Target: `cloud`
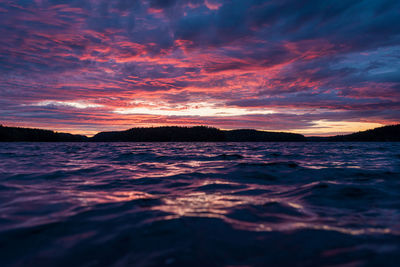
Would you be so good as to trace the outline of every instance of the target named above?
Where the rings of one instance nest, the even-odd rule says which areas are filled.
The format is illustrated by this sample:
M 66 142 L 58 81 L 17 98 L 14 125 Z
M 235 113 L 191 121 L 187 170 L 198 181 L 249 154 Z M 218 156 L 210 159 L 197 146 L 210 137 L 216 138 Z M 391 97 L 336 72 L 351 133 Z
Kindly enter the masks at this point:
M 79 109 L 96 108 L 103 107 L 103 105 L 96 104 L 92 103 L 87 103 L 83 101 L 61 101 L 43 100 L 45 101 L 40 101 L 36 103 L 32 103 L 31 105 L 33 106 L 46 107 L 55 107 L 59 106 L 64 107 L 70 107 Z
M 0 91 L 2 123 L 20 122 L 25 125 L 43 124 L 46 120 L 67 129 L 80 128 L 101 129 L 110 123 L 116 123 L 116 127 L 152 124 L 206 124 L 228 128 L 237 127 L 268 129 L 315 129 L 314 125 L 329 122 L 333 125 L 341 121 L 382 124 L 399 122 L 400 98 L 400 36 L 398 31 L 400 2 L 392 0 L 373 1 L 263 0 L 185 0 L 181 1 L 133 0 L 62 1 L 58 0 L 20 1 L 0 1 Z M 84 118 L 85 123 L 81 126 L 73 121 Z M 141 106 L 134 106 L 133 101 L 141 100 Z M 201 109 L 194 107 L 201 102 Z M 189 107 L 184 111 L 179 107 Z

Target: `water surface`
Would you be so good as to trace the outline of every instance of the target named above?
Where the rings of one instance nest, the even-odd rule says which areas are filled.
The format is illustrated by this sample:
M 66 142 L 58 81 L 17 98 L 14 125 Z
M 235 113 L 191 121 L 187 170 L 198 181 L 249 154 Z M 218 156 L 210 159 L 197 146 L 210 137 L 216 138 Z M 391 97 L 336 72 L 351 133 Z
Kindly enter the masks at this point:
M 400 266 L 400 143 L 0 143 L 0 266 L 283 266 Z

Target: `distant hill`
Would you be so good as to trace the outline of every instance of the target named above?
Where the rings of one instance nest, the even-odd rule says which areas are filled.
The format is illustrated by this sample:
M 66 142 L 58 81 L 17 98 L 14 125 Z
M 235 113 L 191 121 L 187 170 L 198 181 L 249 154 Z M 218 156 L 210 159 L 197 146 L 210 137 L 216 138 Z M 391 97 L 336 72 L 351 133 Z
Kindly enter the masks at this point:
M 67 133 L 59 133 L 49 130 L 35 129 L 27 128 L 11 127 L 7 127 L 0 125 L 0 141 L 3 142 L 75 142 L 88 141 L 88 137 L 81 135 L 75 135 Z
M 224 133 L 220 130 L 215 128 L 201 126 L 191 127 L 181 127 L 174 126 L 170 127 L 139 128 L 133 128 L 125 131 L 101 132 L 90 139 L 93 141 L 103 141 L 122 142 L 126 141 L 143 142 L 166 142 L 171 141 L 178 142 L 193 141 L 191 142 L 211 141 L 209 142 L 218 141 L 225 141 Z
M 329 138 L 330 141 L 362 141 L 366 142 L 383 141 L 396 142 L 400 141 L 400 124 L 398 125 L 386 126 L 373 129 L 365 131 L 355 133 L 347 135 L 341 135 L 330 137 Z
M 400 142 L 400 124 L 397 125 L 385 126 L 369 130 L 359 132 L 346 135 L 340 135 L 328 137 L 308 137 L 307 140 L 317 142 L 323 141 L 334 142 Z
M 150 142 L 154 141 L 161 142 L 169 142 L 167 141 L 182 142 L 188 141 L 195 142 L 216 142 L 220 141 L 237 142 L 244 142 L 249 141 L 253 142 L 282 141 L 306 141 L 305 137 L 299 134 L 268 132 L 253 130 L 239 130 L 225 131 L 210 127 L 201 126 L 191 127 L 181 127 L 174 126 L 170 127 L 138 128 L 133 128 L 126 131 L 102 132 L 95 135 L 91 140 L 94 141 L 105 141 L 122 142 L 126 141 L 145 142 Z
M 46 130 L 25 128 L 0 126 L 0 142 L 26 141 L 27 142 L 302 142 L 306 141 L 313 142 L 372 142 L 370 141 L 379 142 L 383 141 L 400 142 L 400 123 L 399 125 L 387 126 L 347 135 L 341 135 L 329 137 L 305 137 L 300 134 L 277 132 L 271 132 L 248 129 L 234 130 L 222 130 L 215 128 L 203 126 L 187 127 L 169 126 L 163 127 L 141 128 L 134 128 L 124 131 L 101 132 L 90 138 L 82 135 L 75 135 L 67 133 L 58 133 L 50 130 Z
M 225 141 L 234 142 L 279 142 L 286 141 L 293 142 L 306 141 L 306 137 L 300 134 L 289 133 L 279 132 L 274 132 L 260 131 L 248 129 L 244 129 L 240 130 L 223 131 L 225 136 Z

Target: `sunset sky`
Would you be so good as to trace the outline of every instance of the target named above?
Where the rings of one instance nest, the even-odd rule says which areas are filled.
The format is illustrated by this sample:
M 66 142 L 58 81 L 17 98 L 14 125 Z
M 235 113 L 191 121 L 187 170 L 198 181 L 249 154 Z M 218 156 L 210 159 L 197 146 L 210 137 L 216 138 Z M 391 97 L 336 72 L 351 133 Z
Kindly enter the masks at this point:
M 185 126 L 206 125 L 225 129 L 248 128 L 264 130 L 299 132 L 308 135 L 327 135 L 357 131 L 400 122 L 400 0 L 394 0 L 190 0 L 29 0 L 11 1 L 0 0 L 0 124 L 11 126 L 37 127 L 90 135 L 98 131 L 119 130 L 142 126 L 179 125 Z

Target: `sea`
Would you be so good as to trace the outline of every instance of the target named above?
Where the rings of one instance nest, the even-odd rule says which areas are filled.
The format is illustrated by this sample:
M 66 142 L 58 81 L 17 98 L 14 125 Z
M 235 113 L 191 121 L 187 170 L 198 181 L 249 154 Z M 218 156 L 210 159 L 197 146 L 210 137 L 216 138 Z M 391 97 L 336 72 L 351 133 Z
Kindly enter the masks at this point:
M 217 143 L 0 143 L 0 266 L 247 266 L 400 266 L 400 143 Z

